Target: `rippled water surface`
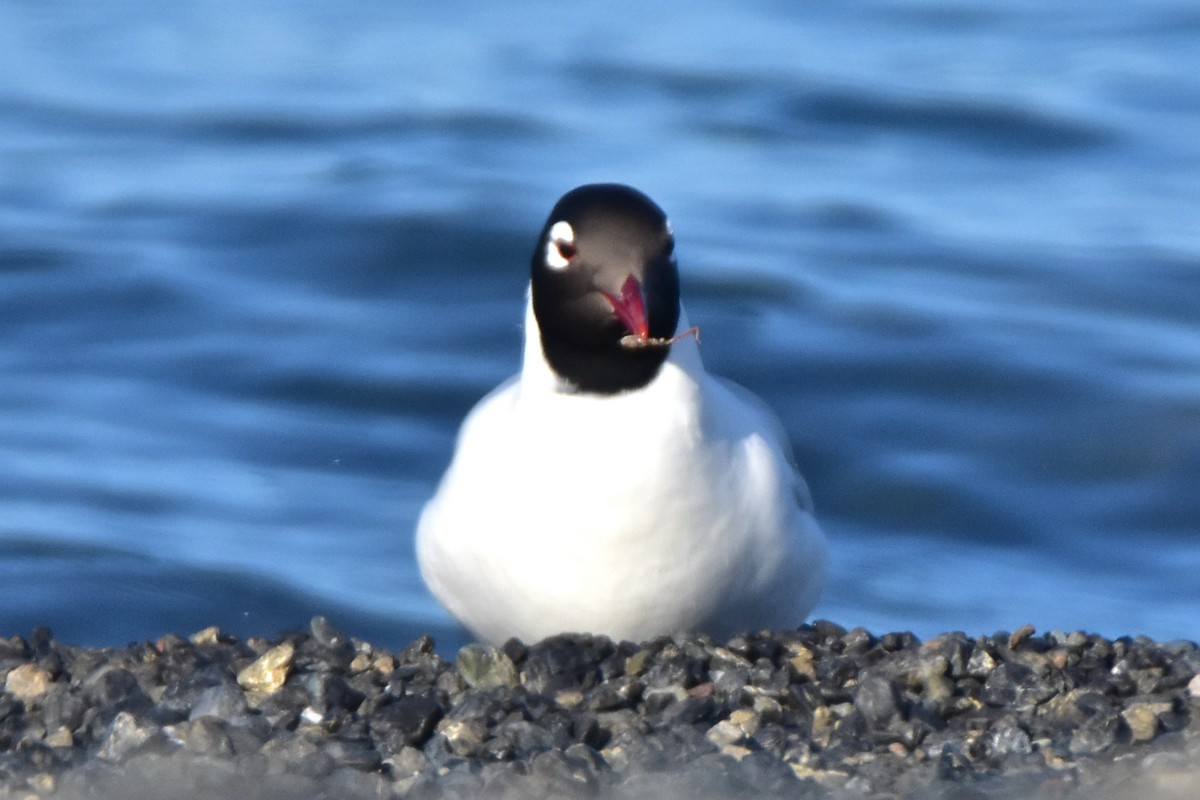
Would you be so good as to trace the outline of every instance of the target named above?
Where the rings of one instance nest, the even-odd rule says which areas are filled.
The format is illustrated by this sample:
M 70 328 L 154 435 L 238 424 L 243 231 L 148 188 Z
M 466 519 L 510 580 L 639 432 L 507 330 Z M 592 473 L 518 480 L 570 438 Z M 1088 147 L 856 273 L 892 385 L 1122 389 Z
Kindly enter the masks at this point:
M 457 423 L 475 400 L 518 367 L 527 261 L 544 216 L 560 193 L 582 181 L 617 180 L 640 186 L 670 212 L 677 233 L 688 315 L 703 327 L 706 364 L 758 392 L 783 417 L 834 548 L 833 576 L 817 615 L 877 630 L 990 632 L 1022 625 L 1200 639 L 1200 32 L 1200 12 L 1185 1 L 1088 5 L 1019 2 L 713 3 L 550 4 L 214 3 L 32 4 L 0 0 L 0 634 L 47 625 L 69 642 L 111 644 L 214 625 L 268 635 L 324 612 L 348 632 L 395 646 L 426 630 L 453 644 L 461 635 L 423 589 L 411 554 L 414 517 L 449 459 Z

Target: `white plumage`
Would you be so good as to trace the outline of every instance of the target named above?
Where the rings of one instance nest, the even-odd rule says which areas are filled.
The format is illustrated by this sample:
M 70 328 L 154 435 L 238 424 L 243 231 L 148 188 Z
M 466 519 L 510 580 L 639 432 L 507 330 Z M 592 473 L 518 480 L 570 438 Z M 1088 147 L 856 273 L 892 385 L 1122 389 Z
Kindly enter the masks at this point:
M 450 468 L 420 517 L 416 542 L 421 573 L 437 599 L 480 639 L 497 643 L 514 636 L 529 642 L 562 632 L 589 632 L 635 641 L 681 630 L 703 630 L 721 638 L 748 629 L 796 627 L 818 600 L 826 574 L 826 542 L 812 514 L 808 489 L 791 462 L 781 428 L 769 410 L 745 389 L 705 373 L 695 340 L 677 341 L 655 378 L 642 388 L 608 395 L 570 391 L 544 357 L 537 320 L 527 304 L 523 370 L 482 399 L 463 422 Z M 688 328 L 682 311 L 677 333 Z

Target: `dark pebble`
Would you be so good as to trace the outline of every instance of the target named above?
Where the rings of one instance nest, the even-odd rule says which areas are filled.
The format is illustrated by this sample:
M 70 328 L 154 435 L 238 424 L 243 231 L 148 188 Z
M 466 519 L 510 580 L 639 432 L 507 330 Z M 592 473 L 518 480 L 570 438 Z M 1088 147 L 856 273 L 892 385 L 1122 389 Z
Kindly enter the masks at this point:
M 875 675 L 866 675 L 859 682 L 854 694 L 854 705 L 869 723 L 877 727 L 885 727 L 889 720 L 899 713 L 895 688 L 892 682 L 881 676 Z
M 1085 796 L 1107 775 L 1129 768 L 1185 776 L 1200 762 L 1199 690 L 1200 652 L 1191 642 L 1158 643 L 1144 637 L 1111 640 L 1083 633 L 1038 634 L 1030 627 L 973 639 L 955 631 L 923 643 L 909 632 L 874 634 L 820 620 L 793 631 L 749 633 L 724 642 L 683 634 L 635 644 L 591 636 L 557 636 L 542 642 L 464 648 L 453 661 L 440 656 L 427 636 L 394 653 L 349 638 L 320 616 L 307 629 L 277 639 L 240 641 L 213 631 L 113 649 L 76 648 L 60 643 L 45 629 L 0 640 L 0 686 L 14 669 L 13 690 L 0 693 L 0 796 L 115 797 L 134 795 L 383 798 L 752 796 L 802 798 L 844 797 L 933 798 Z M 283 684 L 268 694 L 245 691 L 236 676 L 259 656 L 285 641 L 296 649 Z
M 389 735 L 401 739 L 404 745 L 421 745 L 428 738 L 435 724 L 441 718 L 444 709 L 434 693 L 428 689 L 417 694 L 407 694 L 381 707 L 368 722 L 373 732 L 381 736 Z
M 235 685 L 226 683 L 208 687 L 197 695 L 187 715 L 188 720 L 196 720 L 202 717 L 213 717 L 223 720 L 227 720 L 246 712 L 247 708 L 245 694 Z

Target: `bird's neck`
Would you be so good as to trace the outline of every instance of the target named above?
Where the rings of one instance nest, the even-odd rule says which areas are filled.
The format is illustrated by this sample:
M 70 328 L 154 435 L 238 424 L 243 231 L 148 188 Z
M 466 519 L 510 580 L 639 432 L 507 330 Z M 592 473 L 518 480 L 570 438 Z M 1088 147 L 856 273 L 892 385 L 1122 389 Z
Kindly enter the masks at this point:
M 524 332 L 525 338 L 521 376 L 522 386 L 531 390 L 564 394 L 573 394 L 577 391 L 551 368 L 546 359 L 541 345 L 539 327 L 533 310 L 531 293 L 527 292 L 527 297 Z M 662 378 L 662 372 L 671 369 L 681 370 L 698 383 L 705 373 L 696 339 L 690 335 L 671 345 L 669 355 L 660 372 L 650 384 L 652 386 Z M 690 325 L 685 311 L 681 306 L 679 322 L 675 334 L 679 334 L 689 329 Z

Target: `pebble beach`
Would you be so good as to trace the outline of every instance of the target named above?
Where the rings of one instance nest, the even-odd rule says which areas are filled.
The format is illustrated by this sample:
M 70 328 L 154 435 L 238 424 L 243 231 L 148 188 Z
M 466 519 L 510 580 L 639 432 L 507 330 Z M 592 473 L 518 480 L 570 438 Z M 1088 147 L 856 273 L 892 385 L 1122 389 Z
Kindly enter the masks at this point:
M 1021 629 L 988 636 L 949 633 L 922 641 L 908 633 L 877 634 L 820 620 L 793 631 L 753 633 L 719 643 L 705 636 L 681 635 L 637 643 L 574 635 L 494 647 L 472 644 L 445 658 L 425 636 L 394 652 L 345 636 L 320 616 L 308 628 L 275 638 L 235 639 L 214 628 L 118 648 L 81 648 L 60 642 L 46 629 L 0 641 L 0 798 L 220 797 L 285 798 L 661 797 L 918 798 L 925 800 L 1051 797 L 1192 797 L 1200 758 L 1200 652 L 1195 643 Z

